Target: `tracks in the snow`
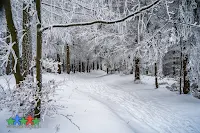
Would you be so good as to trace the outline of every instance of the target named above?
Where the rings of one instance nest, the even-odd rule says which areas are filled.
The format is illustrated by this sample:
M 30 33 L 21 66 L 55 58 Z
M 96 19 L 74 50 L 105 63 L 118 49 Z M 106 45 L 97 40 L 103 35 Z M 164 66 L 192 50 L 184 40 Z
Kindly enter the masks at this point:
M 137 132 L 142 131 L 136 128 L 142 128 L 150 133 L 200 133 L 199 129 L 197 129 L 192 125 L 196 124 L 192 120 L 183 118 L 177 113 L 179 112 L 174 112 L 174 110 L 165 106 L 165 105 L 160 104 L 163 102 L 159 102 L 153 103 L 150 98 L 148 102 L 143 100 L 142 98 L 137 95 L 134 91 L 129 92 L 123 91 L 123 90 L 122 86 L 118 86 L 116 85 L 110 86 L 106 84 L 104 80 L 100 78 L 96 79 L 84 79 L 80 78 L 76 79 L 73 79 L 77 81 L 76 82 L 78 90 L 86 94 L 105 105 L 115 114 L 121 119 L 126 122 L 131 129 L 135 132 Z M 138 127 L 135 126 L 140 126 Z

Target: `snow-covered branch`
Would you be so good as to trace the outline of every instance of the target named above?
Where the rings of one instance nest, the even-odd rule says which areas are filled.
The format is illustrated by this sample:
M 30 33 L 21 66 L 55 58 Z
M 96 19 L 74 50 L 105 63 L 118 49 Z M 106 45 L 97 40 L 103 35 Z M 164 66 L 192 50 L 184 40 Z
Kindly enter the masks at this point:
M 42 31 L 43 31 L 53 28 L 57 28 L 61 27 L 61 28 L 65 27 L 69 27 L 84 26 L 96 24 L 113 24 L 123 22 L 128 19 L 137 15 L 155 6 L 160 2 L 163 0 L 157 0 L 151 4 L 147 6 L 142 7 L 141 9 L 121 19 L 112 21 L 103 21 L 99 20 L 91 22 L 80 23 L 68 24 L 57 24 L 49 26 L 43 28 Z

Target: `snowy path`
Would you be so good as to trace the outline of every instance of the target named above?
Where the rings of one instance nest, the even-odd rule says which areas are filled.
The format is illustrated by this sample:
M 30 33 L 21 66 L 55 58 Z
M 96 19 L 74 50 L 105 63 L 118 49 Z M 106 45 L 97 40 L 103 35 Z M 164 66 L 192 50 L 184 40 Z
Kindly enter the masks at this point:
M 152 85 L 134 85 L 133 81 L 129 82 L 123 79 L 120 83 L 119 76 L 114 75 L 106 77 L 107 76 L 98 76 L 90 78 L 86 78 L 83 76 L 82 78 L 74 79 L 76 82 L 78 90 L 87 95 L 107 106 L 114 114 L 127 123 L 130 128 L 135 132 L 140 133 L 200 133 L 200 107 L 195 106 L 195 104 L 189 102 L 196 101 L 200 105 L 199 101 L 190 97 L 185 97 L 179 97 L 171 92 L 164 91 L 167 94 L 163 94 L 163 92 L 155 89 Z M 196 107 L 196 110 L 191 110 L 193 109 L 189 107 Z M 124 79 L 130 80 L 130 78 L 126 78 Z M 186 101 L 187 99 L 190 100 L 192 101 Z M 112 80 L 115 82 L 110 82 Z M 118 82 L 115 80 L 119 80 Z
M 0 128 L 0 133 L 5 133 L 9 132 L 18 133 L 66 133 L 66 132 L 73 133 L 200 133 L 200 100 L 194 98 L 188 95 L 181 96 L 162 87 L 158 89 L 154 89 L 153 81 L 153 77 L 143 77 L 145 84 L 134 84 L 133 79 L 133 75 L 124 76 L 114 75 L 107 75 L 102 72 L 99 71 L 88 74 L 74 74 L 68 75 L 64 74 L 60 75 L 48 74 L 43 75 L 45 80 L 54 79 L 60 81 L 67 79 L 63 85 L 61 85 L 59 89 L 64 89 L 59 92 L 59 97 L 63 98 L 58 102 L 69 107 L 65 110 L 63 110 L 59 113 L 67 115 L 71 113 L 74 117 L 71 119 L 80 127 L 80 131 L 66 119 L 62 116 L 57 116 L 54 118 L 46 118 L 45 122 L 41 125 L 41 129 L 34 130 L 22 129 L 12 129 Z M 5 119 L 8 119 L 10 113 L 4 112 L 0 112 L 0 123 L 2 127 L 6 127 Z M 59 131 L 56 131 L 55 126 L 59 127 Z

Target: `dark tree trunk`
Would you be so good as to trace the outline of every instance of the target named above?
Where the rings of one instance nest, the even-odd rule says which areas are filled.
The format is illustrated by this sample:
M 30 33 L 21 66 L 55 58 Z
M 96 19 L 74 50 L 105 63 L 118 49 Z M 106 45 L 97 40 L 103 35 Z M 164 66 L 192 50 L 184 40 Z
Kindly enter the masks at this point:
M 100 70 L 103 70 L 102 63 L 101 61 L 100 64 Z
M 62 65 L 58 64 L 58 74 L 61 74 L 61 66 Z M 57 54 L 57 60 L 60 64 L 60 56 L 61 55 Z
M 155 82 L 156 90 L 158 88 L 158 84 L 157 71 L 157 63 L 155 63 Z
M 70 74 L 70 51 L 68 43 L 67 45 L 67 49 L 66 47 L 67 55 L 66 64 L 67 74 Z
M 87 59 L 87 73 L 89 73 L 89 59 Z
M 107 66 L 107 75 L 109 72 L 109 68 Z
M 188 63 L 188 56 L 186 55 L 183 61 L 183 81 L 184 85 L 183 86 L 183 92 L 184 94 L 188 94 L 190 90 L 190 83 L 188 77 L 187 65 Z
M 66 71 L 65 62 L 63 58 L 62 64 L 63 72 L 65 72 Z
M 73 71 L 75 74 L 76 70 L 76 64 L 74 59 L 74 67 Z
M 97 70 L 99 70 L 99 61 L 97 59 Z
M 19 84 L 21 80 L 22 82 L 23 78 L 23 77 L 21 73 L 20 73 L 21 71 L 19 57 L 20 59 L 19 54 L 19 46 L 17 34 L 17 31 L 14 24 L 12 15 L 11 6 L 10 0 L 6 0 L 5 3 L 5 12 L 6 16 L 7 26 L 12 38 L 12 43 L 15 43 L 15 45 L 13 45 L 13 50 L 14 50 L 16 55 L 18 59 L 16 63 L 16 72 L 14 72 L 15 80 L 16 80 L 16 84 Z M 13 63 L 14 61 L 14 56 L 13 58 Z M 13 66 L 14 68 L 14 63 Z
M 79 61 L 79 72 L 81 72 L 81 61 Z
M 93 71 L 95 68 L 95 64 L 93 60 Z
M 74 68 L 74 64 L 72 64 L 71 67 L 71 72 L 73 72 Z
M 140 61 L 139 58 L 135 58 L 135 81 L 140 80 L 140 70 L 139 65 Z
M 38 91 L 41 96 L 42 82 L 42 80 L 41 61 L 40 62 L 42 55 L 42 39 L 41 24 L 41 0 L 36 0 L 36 7 L 37 13 L 39 24 L 37 24 L 37 50 L 36 55 L 37 53 L 36 58 L 36 77 L 38 89 L 37 91 Z M 38 101 L 36 106 L 35 109 L 35 118 L 40 118 L 41 102 L 41 98 L 38 97 L 37 100 Z
M 183 63 L 183 55 L 182 51 L 183 53 L 182 46 L 182 36 L 180 39 L 180 48 L 181 52 L 180 57 L 180 75 L 179 79 L 180 77 L 179 82 L 180 82 L 179 85 L 179 89 L 181 95 L 182 93 L 182 71 L 183 65 L 182 67 Z
M 85 64 L 86 63 L 82 62 L 82 72 L 85 72 Z

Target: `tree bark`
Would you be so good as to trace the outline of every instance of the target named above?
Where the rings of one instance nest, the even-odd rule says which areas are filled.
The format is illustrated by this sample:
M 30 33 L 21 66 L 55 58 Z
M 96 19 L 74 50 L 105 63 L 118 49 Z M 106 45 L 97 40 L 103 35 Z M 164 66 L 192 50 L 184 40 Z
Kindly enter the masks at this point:
M 10 54 L 8 59 L 8 63 L 6 67 L 6 74 L 9 75 L 11 74 L 12 70 L 12 55 Z M 10 39 L 8 37 L 6 40 L 7 44 L 11 43 L 10 42 Z M 7 31 L 6 35 L 7 34 L 6 36 L 9 36 L 9 32 Z
M 29 9 L 26 8 L 27 6 L 25 2 L 23 4 L 23 35 L 22 50 L 22 59 L 23 67 L 22 65 L 23 72 L 23 76 L 26 77 L 29 73 L 30 75 L 30 69 L 29 71 L 30 67 L 32 58 L 32 51 L 31 40 L 30 27 L 29 29 L 30 17 L 28 11 Z
M 42 50 L 42 39 L 41 24 L 41 0 L 36 0 L 36 7 L 38 19 L 39 20 L 39 24 L 37 24 L 37 48 L 36 55 L 37 53 L 36 58 L 36 76 L 37 84 L 38 88 L 37 91 L 39 94 L 40 95 L 41 95 L 42 83 L 42 73 L 41 68 L 42 64 L 41 66 Z M 40 118 L 40 112 L 41 104 L 41 100 L 39 96 L 37 99 L 37 101 L 38 101 L 36 106 L 35 109 L 35 118 Z
M 140 59 L 136 57 L 135 60 L 135 81 L 140 80 L 140 68 L 139 67 Z
M 69 45 L 67 43 L 66 53 L 67 51 L 67 56 L 66 63 L 67 63 L 66 65 L 67 69 L 66 67 L 67 71 L 67 74 L 70 74 L 70 52 Z
M 14 72 L 15 80 L 16 80 L 16 84 L 19 84 L 21 80 L 22 82 L 23 78 L 23 77 L 21 73 L 20 73 L 21 71 L 19 57 L 19 46 L 17 34 L 17 31 L 14 24 L 12 14 L 11 8 L 11 4 L 10 0 L 6 0 L 5 3 L 5 12 L 6 16 L 7 26 L 12 38 L 12 43 L 15 43 L 12 48 L 13 48 L 13 49 L 15 52 L 17 59 L 18 57 L 16 64 L 16 72 Z M 14 56 L 13 59 L 14 61 Z M 14 68 L 14 63 L 13 66 Z

